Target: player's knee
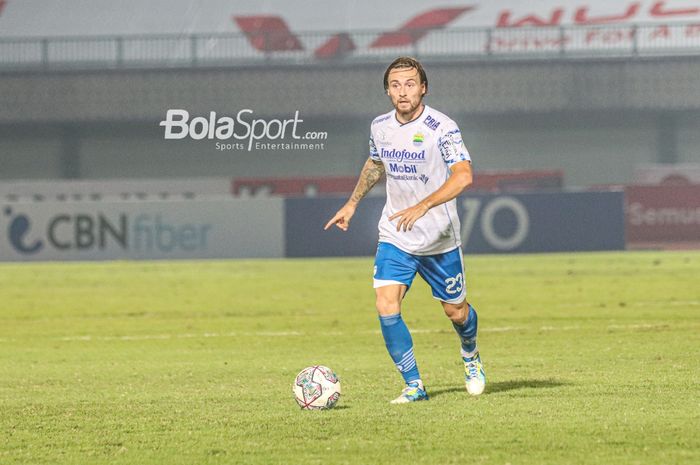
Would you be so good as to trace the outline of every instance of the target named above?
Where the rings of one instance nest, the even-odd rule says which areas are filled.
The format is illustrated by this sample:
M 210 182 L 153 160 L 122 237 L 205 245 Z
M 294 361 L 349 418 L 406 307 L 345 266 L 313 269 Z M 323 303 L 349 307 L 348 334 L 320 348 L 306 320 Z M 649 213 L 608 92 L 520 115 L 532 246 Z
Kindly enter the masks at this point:
M 393 314 L 400 313 L 400 301 L 382 296 L 377 296 L 376 301 L 376 309 L 380 315 L 389 315 Z
M 468 305 L 466 300 L 457 304 L 443 303 L 443 308 L 447 317 L 454 323 L 458 324 L 462 324 L 466 321 L 467 317 L 467 313 Z

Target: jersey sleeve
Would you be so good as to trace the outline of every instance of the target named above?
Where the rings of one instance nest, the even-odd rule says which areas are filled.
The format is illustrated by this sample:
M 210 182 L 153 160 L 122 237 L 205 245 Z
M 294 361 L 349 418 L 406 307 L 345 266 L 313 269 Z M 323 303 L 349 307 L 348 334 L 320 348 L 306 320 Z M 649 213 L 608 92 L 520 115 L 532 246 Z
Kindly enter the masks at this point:
M 369 155 L 372 160 L 377 161 L 381 161 L 378 150 L 377 149 L 374 140 L 373 134 L 370 131 L 369 144 Z
M 461 133 L 455 122 L 452 122 L 446 126 L 443 133 L 438 139 L 438 147 L 442 157 L 447 166 L 450 167 L 456 163 L 463 161 L 471 161 L 470 155 L 463 141 Z

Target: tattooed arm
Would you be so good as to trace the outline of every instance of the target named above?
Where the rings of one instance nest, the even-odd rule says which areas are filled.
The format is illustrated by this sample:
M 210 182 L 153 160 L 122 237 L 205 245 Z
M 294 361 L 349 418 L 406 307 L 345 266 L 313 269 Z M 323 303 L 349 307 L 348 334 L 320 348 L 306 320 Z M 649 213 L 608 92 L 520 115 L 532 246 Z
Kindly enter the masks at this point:
M 325 226 L 325 231 L 334 224 L 343 231 L 347 231 L 351 217 L 353 216 L 358 203 L 372 188 L 380 179 L 385 171 L 383 163 L 372 159 L 368 158 L 361 172 L 356 186 L 348 201 Z

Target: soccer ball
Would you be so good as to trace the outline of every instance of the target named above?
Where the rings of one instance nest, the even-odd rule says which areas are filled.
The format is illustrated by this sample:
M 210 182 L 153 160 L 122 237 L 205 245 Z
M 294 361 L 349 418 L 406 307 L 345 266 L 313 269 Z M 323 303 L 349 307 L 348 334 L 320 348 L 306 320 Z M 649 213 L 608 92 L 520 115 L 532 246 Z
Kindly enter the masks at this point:
M 319 409 L 328 409 L 334 407 L 340 397 L 341 391 L 340 379 L 329 367 L 318 365 L 305 368 L 296 376 L 293 387 L 293 391 L 296 401 L 301 408 L 306 410 Z

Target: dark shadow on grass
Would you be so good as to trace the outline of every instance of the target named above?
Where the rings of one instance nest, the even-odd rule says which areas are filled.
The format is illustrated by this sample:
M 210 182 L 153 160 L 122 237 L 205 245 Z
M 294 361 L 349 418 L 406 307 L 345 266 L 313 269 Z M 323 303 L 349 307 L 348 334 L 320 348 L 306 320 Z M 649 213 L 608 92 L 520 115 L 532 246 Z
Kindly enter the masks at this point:
M 310 410 L 299 409 L 303 412 L 321 412 L 325 413 L 325 412 L 341 410 L 350 409 L 351 407 L 344 405 L 337 405 L 330 409 L 308 409 Z
M 548 379 L 527 379 L 506 381 L 494 382 L 488 382 L 484 394 L 485 395 L 521 389 L 527 389 L 532 388 L 536 389 L 551 388 L 568 385 L 569 383 L 550 378 Z M 458 392 L 465 392 L 465 387 L 461 385 L 458 387 L 452 387 L 432 389 L 428 390 L 430 397 L 436 397 L 447 393 Z

